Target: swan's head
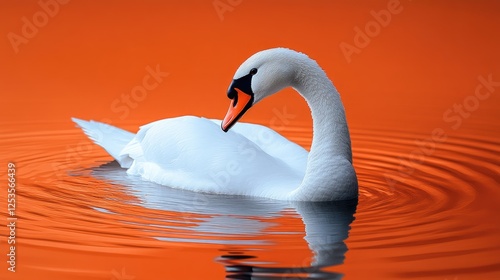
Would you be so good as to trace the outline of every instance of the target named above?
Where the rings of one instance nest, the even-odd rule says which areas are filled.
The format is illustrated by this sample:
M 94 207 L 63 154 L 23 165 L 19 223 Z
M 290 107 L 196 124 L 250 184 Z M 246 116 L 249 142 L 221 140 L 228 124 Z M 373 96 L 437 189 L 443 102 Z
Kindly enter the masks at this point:
M 294 63 L 302 57 L 307 57 L 306 55 L 284 48 L 275 48 L 258 52 L 246 60 L 238 69 L 228 90 L 227 95 L 231 102 L 227 113 L 221 125 L 223 131 L 227 132 L 245 113 L 249 108 L 264 98 L 277 92 L 286 87 L 293 85 L 295 74 L 295 70 Z

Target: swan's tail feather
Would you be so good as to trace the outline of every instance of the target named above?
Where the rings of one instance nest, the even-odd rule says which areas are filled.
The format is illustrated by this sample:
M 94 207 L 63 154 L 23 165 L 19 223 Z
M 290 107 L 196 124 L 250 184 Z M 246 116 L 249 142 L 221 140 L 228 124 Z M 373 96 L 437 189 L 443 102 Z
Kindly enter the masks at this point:
M 120 155 L 120 153 L 127 144 L 134 138 L 135 134 L 113 126 L 104 123 L 93 121 L 87 121 L 75 118 L 71 120 L 76 123 L 90 139 L 103 148 L 124 168 L 129 168 L 133 160 L 127 155 Z

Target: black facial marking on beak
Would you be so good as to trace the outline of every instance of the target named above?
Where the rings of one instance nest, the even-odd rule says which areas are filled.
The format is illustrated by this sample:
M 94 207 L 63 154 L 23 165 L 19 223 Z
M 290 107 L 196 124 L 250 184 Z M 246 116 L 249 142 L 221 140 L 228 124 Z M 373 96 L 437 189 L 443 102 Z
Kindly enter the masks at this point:
M 251 87 L 252 77 L 254 75 L 257 73 L 257 69 L 253 68 L 248 74 L 240 78 L 233 80 L 227 92 L 228 99 L 231 99 L 231 103 L 227 113 L 221 125 L 222 130 L 226 132 L 238 121 L 253 104 L 254 98 L 254 94 Z M 242 104 L 238 104 L 239 101 Z
M 240 78 L 233 80 L 227 92 L 227 95 L 229 99 L 234 99 L 234 107 L 237 103 L 237 92 L 235 88 L 241 89 L 240 90 L 249 95 L 253 96 L 254 94 L 251 87 L 251 83 L 252 77 L 254 74 L 253 70 L 252 72 Z

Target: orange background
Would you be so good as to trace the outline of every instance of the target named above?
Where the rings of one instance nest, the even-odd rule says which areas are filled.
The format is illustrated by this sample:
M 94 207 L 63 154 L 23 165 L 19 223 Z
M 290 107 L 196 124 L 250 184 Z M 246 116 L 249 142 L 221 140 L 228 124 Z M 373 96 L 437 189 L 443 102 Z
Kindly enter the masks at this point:
M 220 18 L 213 1 L 71 1 L 59 7 L 60 11 L 25 44 L 20 44 L 17 55 L 7 36 L 11 32 L 21 36 L 24 16 L 31 21 L 34 14 L 42 9 L 36 1 L 2 1 L 0 34 L 5 34 L 1 45 L 0 91 L 3 97 L 0 120 L 10 122 L 42 120 L 61 121 L 72 127 L 70 116 L 113 121 L 140 120 L 147 121 L 186 114 L 222 118 L 229 104 L 225 92 L 237 67 L 253 52 L 272 47 L 283 46 L 304 52 L 317 60 L 334 82 L 343 97 L 351 127 L 378 126 L 383 123 L 394 123 L 398 127 L 409 127 L 422 123 L 422 118 L 428 116 L 433 122 L 442 123 L 441 113 L 474 92 L 478 76 L 491 74 L 499 81 L 500 42 L 498 38 L 500 6 L 499 1 L 400 1 L 401 12 L 393 16 L 387 27 L 382 27 L 380 31 L 360 53 L 351 55 L 352 62 L 348 63 L 339 46 L 342 41 L 354 46 L 355 27 L 363 28 L 374 18 L 369 12 L 385 9 L 390 1 L 274 1 L 232 1 L 235 6 L 222 11 Z M 125 117 L 110 108 L 112 103 L 141 83 L 147 66 L 157 66 L 170 75 Z M 272 109 L 287 106 L 287 111 L 297 116 L 296 121 L 309 121 L 309 112 L 300 97 L 294 94 L 279 94 L 253 108 L 243 120 L 266 122 L 273 116 Z M 499 108 L 499 97 L 481 103 L 481 107 Z M 478 118 L 490 111 L 477 110 Z M 428 109 L 436 109 L 429 117 Z M 498 114 L 487 118 L 498 119 Z
M 259 50 L 280 46 L 302 51 L 318 61 L 340 91 L 351 127 L 361 129 L 366 128 L 389 127 L 402 130 L 421 130 L 428 135 L 436 127 L 447 125 L 441 117 L 444 112 L 474 93 L 479 77 L 492 75 L 494 81 L 500 81 L 499 1 L 448 1 L 401 0 L 402 13 L 393 15 L 390 22 L 348 63 L 339 46 L 343 42 L 354 45 L 355 27 L 363 28 L 374 19 L 370 12 L 386 9 L 388 1 L 232 1 L 222 0 L 217 3 L 235 4 L 219 15 L 212 0 L 202 1 L 123 1 L 73 0 L 59 7 L 60 11 L 16 52 L 9 40 L 8 33 L 22 34 L 23 16 L 32 22 L 33 15 L 42 10 L 37 1 L 16 0 L 0 2 L 0 33 L 5 37 L 0 43 L 0 92 L 2 96 L 0 124 L 26 123 L 47 122 L 58 123 L 58 129 L 74 128 L 70 117 L 108 121 L 114 123 L 146 123 L 153 120 L 188 114 L 222 119 L 229 103 L 226 90 L 237 67 L 249 56 Z M 22 262 L 41 265 L 50 261 L 44 257 L 50 254 L 52 261 L 73 262 L 80 257 L 80 267 L 92 266 L 96 271 L 110 262 L 137 270 L 146 269 L 154 276 L 154 268 L 162 267 L 169 250 L 152 253 L 127 251 L 100 253 L 52 249 L 33 246 L 26 250 Z M 287 90 L 252 108 L 242 120 L 269 124 L 277 109 L 295 115 L 290 125 L 310 123 L 309 109 L 299 96 Z M 146 66 L 157 66 L 170 75 L 123 118 L 111 105 L 140 84 L 147 73 Z M 463 125 L 470 128 L 481 122 L 481 129 L 499 130 L 500 112 L 499 87 Z M 223 271 L 214 264 L 211 254 L 192 273 L 212 273 L 222 277 Z M 189 270 L 190 248 L 175 257 L 180 272 Z M 347 269 L 355 276 L 362 276 L 367 271 L 356 271 L 357 258 L 348 257 Z M 127 254 L 148 255 L 144 262 L 127 258 Z

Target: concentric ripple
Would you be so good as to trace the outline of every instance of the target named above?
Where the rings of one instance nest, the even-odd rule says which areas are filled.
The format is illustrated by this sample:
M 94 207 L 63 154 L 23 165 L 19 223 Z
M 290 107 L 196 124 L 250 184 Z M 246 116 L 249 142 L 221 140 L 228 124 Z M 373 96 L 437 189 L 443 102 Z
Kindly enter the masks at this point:
M 361 185 L 359 205 L 354 229 L 348 242 L 351 250 L 363 250 L 369 252 L 382 253 L 383 257 L 378 260 L 370 260 L 391 272 L 395 277 L 421 277 L 432 276 L 453 279 L 459 275 L 498 274 L 500 267 L 497 255 L 500 248 L 498 225 L 495 216 L 499 209 L 499 162 L 500 148 L 497 137 L 483 137 L 473 134 L 449 135 L 440 141 L 431 142 L 426 134 L 392 131 L 366 131 L 361 132 L 353 131 L 353 140 L 355 144 L 356 168 Z
M 78 129 L 39 129 L 45 127 L 59 127 L 55 124 L 45 124 L 24 128 L 22 133 L 6 126 L 0 145 L 7 147 L 2 155 L 2 163 L 15 162 L 19 184 L 17 190 L 19 205 L 17 213 L 20 222 L 17 237 L 29 248 L 47 247 L 85 254 L 89 252 L 104 254 L 125 254 L 130 258 L 143 259 L 152 254 L 150 250 L 166 250 L 180 254 L 184 250 L 188 250 L 194 264 L 226 275 L 226 279 L 341 279 L 343 274 L 360 277 L 369 271 L 373 278 L 422 278 L 455 279 L 498 276 L 500 269 L 500 227 L 496 217 L 500 209 L 499 174 L 500 150 L 498 133 L 481 134 L 476 131 L 462 131 L 432 140 L 432 133 L 404 131 L 352 129 L 354 161 L 360 185 L 359 202 L 327 203 L 293 203 L 254 198 L 200 194 L 171 189 L 128 176 L 104 151 L 87 140 Z M 291 127 L 281 133 L 305 147 L 310 143 L 310 129 Z M 53 263 L 51 267 L 39 267 L 27 259 L 25 264 L 33 270 L 71 273 L 66 264 Z M 97 270 L 91 276 L 110 278 L 109 270 Z M 6 200 L 2 199 L 0 212 L 5 216 Z M 173 269 L 181 263 L 165 263 Z M 128 123 L 130 130 L 137 126 Z

